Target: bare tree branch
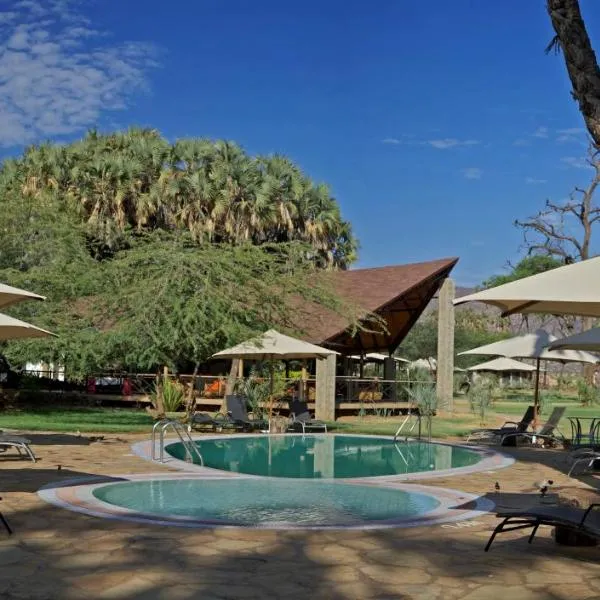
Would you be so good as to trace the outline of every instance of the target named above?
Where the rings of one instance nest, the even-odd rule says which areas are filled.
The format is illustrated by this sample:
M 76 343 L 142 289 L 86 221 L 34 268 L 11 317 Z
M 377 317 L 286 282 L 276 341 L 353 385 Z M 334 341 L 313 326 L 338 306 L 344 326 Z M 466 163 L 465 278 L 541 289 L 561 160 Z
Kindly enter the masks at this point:
M 516 220 L 514 225 L 523 230 L 523 245 L 529 254 L 542 253 L 557 257 L 563 260 L 567 263 L 586 259 L 590 257 L 590 252 L 593 224 L 600 221 L 600 206 L 594 205 L 594 196 L 597 188 L 600 183 L 600 154 L 594 145 L 590 142 L 587 161 L 595 171 L 587 188 L 575 187 L 569 196 L 569 200 L 563 204 L 557 203 L 546 199 L 545 208 L 535 215 L 524 220 Z

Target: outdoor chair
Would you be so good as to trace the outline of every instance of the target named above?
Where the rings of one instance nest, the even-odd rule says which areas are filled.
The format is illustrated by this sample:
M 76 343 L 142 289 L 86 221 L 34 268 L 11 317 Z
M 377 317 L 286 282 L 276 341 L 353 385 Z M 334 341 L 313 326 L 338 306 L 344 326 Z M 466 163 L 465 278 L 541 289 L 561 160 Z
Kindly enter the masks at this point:
M 570 457 L 573 461 L 567 476 L 572 477 L 573 472 L 580 463 L 587 462 L 587 469 L 593 469 L 597 466 L 596 461 L 600 462 L 600 451 L 598 448 L 590 447 L 591 448 L 578 449 L 570 453 Z
M 35 455 L 30 447 L 31 441 L 21 436 L 2 434 L 0 437 L 0 452 L 5 452 L 10 448 L 15 448 L 20 456 L 29 458 L 36 463 L 36 459 Z
M 195 412 L 191 417 L 188 426 L 188 432 L 191 433 L 193 429 L 200 428 L 209 429 L 213 431 L 218 431 L 224 428 L 232 426 L 232 422 L 227 416 L 220 413 L 215 414 L 214 417 L 204 412 Z
M 522 433 L 527 431 L 533 420 L 534 416 L 534 406 L 529 406 L 525 412 L 520 422 L 507 421 L 499 428 L 486 428 L 476 429 L 470 432 L 467 438 L 466 442 L 474 441 L 478 442 L 485 441 L 496 441 L 499 437 L 501 440 L 506 433 Z
M 564 440 L 564 438 L 558 429 L 558 425 L 564 414 L 566 407 L 562 406 L 558 407 L 554 407 L 552 412 L 545 424 L 540 427 L 534 432 L 511 432 L 501 435 L 501 444 L 504 444 L 505 440 L 518 437 L 525 438 L 533 442 L 533 440 L 539 438 L 546 442 L 553 443 Z M 554 431 L 558 431 L 560 437 L 555 435 Z
M 600 507 L 599 503 L 593 503 L 586 509 L 577 508 L 568 506 L 541 506 L 519 510 L 515 509 L 498 512 L 497 517 L 503 519 L 499 525 L 495 528 L 485 548 L 486 553 L 498 534 L 507 531 L 533 528 L 527 543 L 531 544 L 540 525 L 552 526 L 572 531 L 577 534 L 582 534 L 590 538 L 600 539 L 600 512 L 592 512 L 594 508 Z
M 305 434 L 307 430 L 321 430 L 327 433 L 327 426 L 325 422 L 313 419 L 308 409 L 307 403 L 299 400 L 295 400 L 291 402 L 290 411 L 290 423 L 288 429 L 295 431 L 301 429 L 302 433 Z
M 263 419 L 256 419 L 250 416 L 247 409 L 247 400 L 245 396 L 231 395 L 227 395 L 226 398 L 227 413 L 228 421 L 234 426 L 245 431 L 252 431 L 258 429 L 267 429 L 269 425 L 267 421 Z

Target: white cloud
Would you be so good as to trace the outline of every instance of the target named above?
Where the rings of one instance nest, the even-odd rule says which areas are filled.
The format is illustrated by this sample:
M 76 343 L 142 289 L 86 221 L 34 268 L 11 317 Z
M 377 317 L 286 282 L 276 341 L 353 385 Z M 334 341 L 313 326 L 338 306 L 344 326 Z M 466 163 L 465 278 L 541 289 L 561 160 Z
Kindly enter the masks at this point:
M 527 140 L 523 138 L 518 138 L 513 142 L 513 146 L 529 146 L 530 144 L 531 143 Z
M 467 167 L 469 168 L 462 169 L 461 172 L 466 179 L 475 180 L 481 179 L 483 175 L 483 170 L 479 168 L 473 167 Z
M 544 184 L 548 181 L 544 179 L 540 179 L 532 177 L 526 177 L 525 182 L 528 184 L 534 184 L 532 185 L 539 184 Z
M 72 134 L 96 124 L 105 112 L 126 109 L 133 93 L 145 87 L 147 70 L 156 66 L 154 48 L 147 44 L 132 42 L 109 44 L 103 34 L 91 28 L 88 20 L 75 11 L 71 0 L 22 0 L 11 4 L 11 11 L 0 11 L 0 64 L 0 146 L 12 146 L 33 142 L 45 137 Z
M 539 126 L 536 130 L 532 135 L 532 137 L 541 138 L 547 138 L 549 133 L 549 131 L 548 127 L 543 126 Z
M 579 157 L 574 157 L 570 156 L 568 157 L 562 157 L 561 162 L 573 168 L 583 169 L 587 169 L 592 168 L 589 164 L 586 159 Z
M 388 138 L 384 138 L 382 141 L 383 144 L 388 144 L 395 145 L 403 143 L 399 140 L 400 139 L 389 137 Z
M 560 143 L 573 142 L 577 142 L 581 143 L 585 141 L 586 130 L 582 128 L 568 128 L 557 130 L 557 136 L 556 141 Z
M 470 146 L 479 144 L 480 142 L 476 140 L 469 139 L 465 140 L 461 140 L 454 138 L 445 138 L 441 139 L 428 140 L 424 143 L 429 145 L 437 149 L 447 149 L 459 146 Z

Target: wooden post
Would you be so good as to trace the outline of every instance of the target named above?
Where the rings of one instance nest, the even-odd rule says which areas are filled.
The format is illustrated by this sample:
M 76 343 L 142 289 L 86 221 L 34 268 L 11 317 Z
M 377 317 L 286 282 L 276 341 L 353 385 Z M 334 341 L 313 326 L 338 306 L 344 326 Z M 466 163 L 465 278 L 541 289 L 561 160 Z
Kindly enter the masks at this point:
M 454 342 L 454 335 L 455 319 L 453 302 L 455 295 L 455 285 L 451 279 L 447 278 L 441 286 L 438 301 L 438 333 L 437 366 L 436 376 L 438 405 L 451 411 L 453 407 Z
M 231 365 L 229 374 L 227 378 L 225 389 L 225 396 L 233 394 L 234 388 L 236 381 L 236 377 L 243 368 L 242 359 L 233 359 Z M 226 400 L 224 397 L 222 401 L 221 411 L 226 412 Z

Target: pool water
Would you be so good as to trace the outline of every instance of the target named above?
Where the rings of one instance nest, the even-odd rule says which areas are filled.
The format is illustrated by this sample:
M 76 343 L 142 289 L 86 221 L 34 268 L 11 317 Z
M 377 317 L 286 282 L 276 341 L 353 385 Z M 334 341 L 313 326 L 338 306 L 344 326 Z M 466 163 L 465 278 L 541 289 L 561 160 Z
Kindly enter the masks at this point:
M 120 482 L 95 488 L 92 493 L 98 500 L 139 513 L 172 518 L 173 516 L 201 520 L 208 523 L 244 526 L 264 526 L 275 527 L 279 524 L 298 526 L 350 526 L 366 523 L 378 523 L 421 516 L 440 507 L 440 501 L 431 495 L 399 489 L 318 481 L 291 481 L 239 478 L 221 479 L 174 479 Z
M 369 477 L 435 471 L 471 466 L 481 461 L 482 457 L 480 453 L 461 447 L 416 441 L 398 442 L 386 438 L 343 435 L 291 435 L 281 436 L 257 435 L 199 440 L 195 442 L 202 456 L 204 466 L 216 469 L 261 476 L 308 479 Z M 181 442 L 167 445 L 166 450 L 174 458 L 186 460 L 186 452 Z

